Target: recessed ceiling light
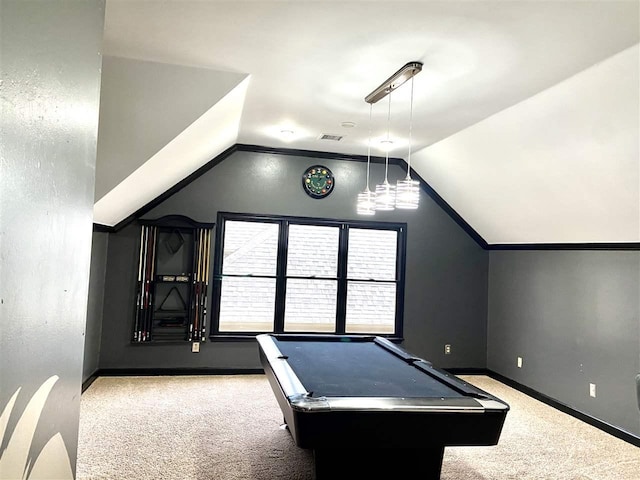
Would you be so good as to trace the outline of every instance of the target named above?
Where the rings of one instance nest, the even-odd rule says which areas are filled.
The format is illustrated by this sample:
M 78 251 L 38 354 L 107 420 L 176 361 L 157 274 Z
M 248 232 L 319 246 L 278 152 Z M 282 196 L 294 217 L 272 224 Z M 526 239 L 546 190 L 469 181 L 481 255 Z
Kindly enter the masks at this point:
M 380 147 L 384 152 L 389 151 L 393 149 L 393 141 L 391 140 L 385 139 L 380 141 Z
M 356 126 L 356 122 L 346 121 L 341 123 L 341 126 L 345 128 L 352 128 Z
M 289 138 L 293 137 L 294 133 L 294 131 L 292 130 L 284 129 L 280 131 L 280 135 L 284 138 Z

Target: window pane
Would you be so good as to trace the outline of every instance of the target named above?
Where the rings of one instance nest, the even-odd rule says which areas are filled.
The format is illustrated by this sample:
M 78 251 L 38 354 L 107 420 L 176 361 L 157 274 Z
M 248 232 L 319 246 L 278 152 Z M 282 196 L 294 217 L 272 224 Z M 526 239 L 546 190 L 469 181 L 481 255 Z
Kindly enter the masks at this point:
M 287 279 L 287 283 L 284 332 L 334 332 L 336 316 L 337 281 L 328 280 Z
M 305 276 L 328 277 L 333 278 L 337 277 L 338 250 L 339 242 L 339 228 L 335 227 L 308 225 L 293 225 L 289 226 L 287 276 Z
M 279 224 L 269 223 L 237 221 L 226 221 L 224 233 L 223 274 L 233 274 L 276 275 Z
M 354 279 L 396 280 L 397 232 L 392 230 L 380 230 L 349 228 L 349 240 L 347 278 Z
M 396 300 L 396 285 L 388 283 L 356 282 L 348 282 L 346 318 L 346 333 L 374 333 L 387 334 L 394 333 Z
M 222 278 L 221 289 L 219 330 L 226 332 L 269 332 L 273 330 L 276 283 L 275 279 L 236 277 Z

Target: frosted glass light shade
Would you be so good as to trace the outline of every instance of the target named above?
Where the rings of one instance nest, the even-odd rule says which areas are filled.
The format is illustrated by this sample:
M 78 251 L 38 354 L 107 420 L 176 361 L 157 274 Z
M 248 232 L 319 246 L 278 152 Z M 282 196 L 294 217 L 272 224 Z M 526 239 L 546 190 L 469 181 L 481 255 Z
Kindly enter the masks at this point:
M 420 191 L 419 182 L 408 176 L 406 178 L 397 181 L 395 206 L 399 209 L 417 209 L 419 204 Z
M 389 211 L 394 210 L 395 206 L 395 186 L 391 185 L 386 179 L 383 183 L 376 186 L 376 211 Z
M 357 214 L 362 215 L 375 215 L 376 199 L 376 193 L 372 191 L 367 187 L 363 192 L 359 193 L 357 199 Z

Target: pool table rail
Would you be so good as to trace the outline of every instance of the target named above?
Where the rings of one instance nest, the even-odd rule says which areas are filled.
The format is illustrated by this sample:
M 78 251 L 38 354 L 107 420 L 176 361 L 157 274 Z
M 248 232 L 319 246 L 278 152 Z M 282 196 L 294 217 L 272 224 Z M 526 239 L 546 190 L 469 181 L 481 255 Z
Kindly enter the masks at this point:
M 307 394 L 299 394 L 287 397 L 294 410 L 307 412 L 338 411 L 368 411 L 423 412 L 428 411 L 432 413 L 482 413 L 486 412 L 486 407 L 472 399 L 460 399 L 430 398 L 369 397 L 328 397 L 324 396 L 314 397 Z

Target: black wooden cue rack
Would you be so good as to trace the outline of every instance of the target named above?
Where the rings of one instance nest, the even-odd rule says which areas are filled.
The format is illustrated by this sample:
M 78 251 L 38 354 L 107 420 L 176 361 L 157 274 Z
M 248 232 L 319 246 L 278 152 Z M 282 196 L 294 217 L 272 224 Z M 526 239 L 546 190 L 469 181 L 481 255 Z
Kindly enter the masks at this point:
M 207 298 L 211 257 L 211 233 L 215 224 L 197 222 L 185 216 L 177 215 L 169 215 L 153 220 L 138 220 L 141 226 L 139 259 L 137 274 L 135 316 L 132 338 L 132 343 L 167 342 L 203 342 L 206 338 L 207 310 Z

